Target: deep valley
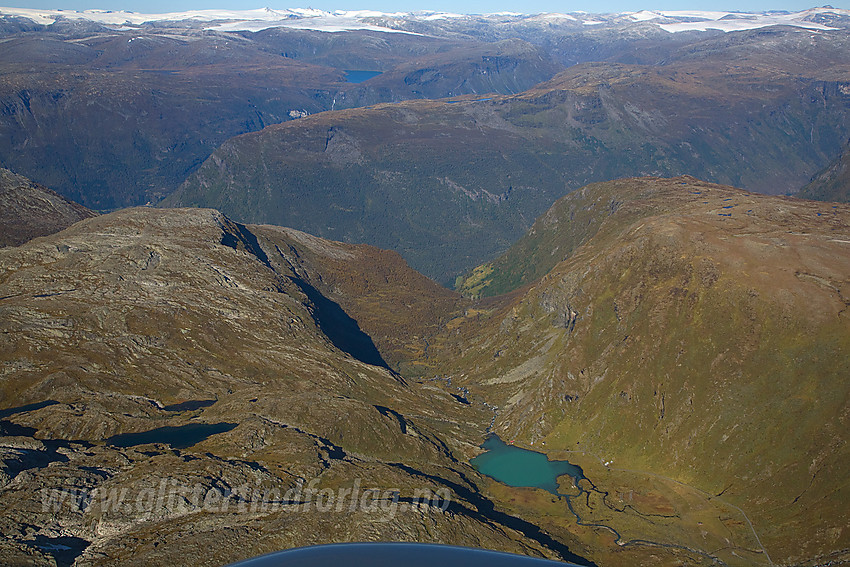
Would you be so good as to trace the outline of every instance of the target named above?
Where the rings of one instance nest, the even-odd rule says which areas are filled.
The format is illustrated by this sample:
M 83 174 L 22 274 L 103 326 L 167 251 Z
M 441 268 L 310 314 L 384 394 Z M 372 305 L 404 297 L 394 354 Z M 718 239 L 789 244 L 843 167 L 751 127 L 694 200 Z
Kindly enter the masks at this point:
M 0 565 L 221 565 L 282 549 L 347 542 L 417 542 L 481 548 L 592 566 L 823 566 L 850 563 L 850 216 L 847 143 L 850 138 L 850 11 L 826 7 L 795 13 L 498 14 L 479 16 L 258 10 L 209 12 L 152 20 L 133 13 L 0 10 L 0 158 L 0 233 Z

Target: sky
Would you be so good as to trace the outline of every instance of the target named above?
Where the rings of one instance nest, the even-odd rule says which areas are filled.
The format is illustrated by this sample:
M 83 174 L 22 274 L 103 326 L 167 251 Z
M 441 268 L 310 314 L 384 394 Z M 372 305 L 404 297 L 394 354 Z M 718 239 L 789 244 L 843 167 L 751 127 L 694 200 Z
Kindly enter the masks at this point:
M 463 13 L 489 13 L 507 11 L 527 13 L 584 11 L 593 13 L 635 11 L 643 9 L 658 10 L 708 10 L 753 11 L 778 10 L 799 11 L 816 5 L 804 0 L 568 0 L 337 0 L 289 0 L 290 3 L 279 4 L 280 0 L 256 0 L 256 4 L 233 0 L 0 0 L 2 6 L 29 8 L 81 10 L 90 9 L 127 10 L 143 13 L 157 13 L 207 9 L 297 8 L 307 7 L 331 11 L 368 9 L 388 12 L 403 11 L 430 10 Z M 850 9 L 850 0 L 828 1 L 832 7 Z

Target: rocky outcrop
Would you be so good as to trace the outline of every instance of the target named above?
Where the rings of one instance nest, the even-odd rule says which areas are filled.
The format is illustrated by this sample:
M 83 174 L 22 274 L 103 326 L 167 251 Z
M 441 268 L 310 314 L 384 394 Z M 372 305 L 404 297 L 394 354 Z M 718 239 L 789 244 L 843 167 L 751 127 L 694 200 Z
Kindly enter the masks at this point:
M 326 241 L 292 230 L 241 225 L 210 209 L 164 210 L 139 208 L 87 219 L 56 235 L 0 251 L 0 345 L 2 372 L 0 383 L 0 504 L 2 508 L 0 558 L 8 564 L 134 565 L 223 564 L 267 551 L 325 542 L 394 540 L 455 543 L 559 558 L 570 541 L 555 541 L 515 517 L 523 532 L 510 527 L 512 515 L 485 511 L 495 506 L 478 490 L 486 481 L 466 463 L 490 417 L 482 403 L 463 403 L 435 383 L 409 381 L 380 361 L 367 358 L 361 345 L 374 331 L 391 361 L 410 356 L 422 336 L 392 335 L 390 322 L 379 324 L 383 300 L 391 310 L 407 302 L 413 312 L 459 299 L 408 268 L 396 254 Z M 440 319 L 422 316 L 423 329 L 437 324 Z

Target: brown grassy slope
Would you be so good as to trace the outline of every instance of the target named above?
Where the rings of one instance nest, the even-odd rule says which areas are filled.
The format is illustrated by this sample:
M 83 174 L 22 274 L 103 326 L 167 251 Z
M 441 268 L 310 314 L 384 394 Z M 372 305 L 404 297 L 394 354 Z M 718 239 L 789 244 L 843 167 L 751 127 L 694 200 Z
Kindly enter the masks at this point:
M 590 203 L 596 191 L 633 192 L 633 197 L 602 220 L 596 233 L 541 279 L 516 293 L 487 301 L 478 313 L 451 324 L 458 330 L 446 333 L 444 371 L 499 406 L 495 428 L 504 438 L 545 446 L 548 453 L 580 449 L 616 462 L 615 468 L 648 471 L 675 479 L 739 505 L 751 519 L 773 561 L 784 564 L 805 563 L 848 549 L 848 517 L 846 507 L 850 386 L 846 379 L 850 370 L 850 209 L 846 206 L 756 195 L 687 178 L 646 178 L 601 184 L 587 188 Z M 464 349 L 455 349 L 452 333 L 462 334 Z
M 63 232 L 0 252 L 0 406 L 8 414 L 0 424 L 0 534 L 0 562 L 50 564 L 49 552 L 38 551 L 35 537 L 75 537 L 73 550 L 86 564 L 220 565 L 261 552 L 318 543 L 371 540 L 427 541 L 473 545 L 556 557 L 557 549 L 478 513 L 477 484 L 483 481 L 466 462 L 489 416 L 481 406 L 464 405 L 433 384 L 409 383 L 386 368 L 364 363 L 338 346 L 323 324 L 333 306 L 298 280 L 322 281 L 321 273 L 305 273 L 308 263 L 288 267 L 264 254 L 268 243 L 290 241 L 308 258 L 343 246 L 306 240 L 307 236 L 264 228 L 267 239 L 211 210 L 130 209 L 82 221 Z M 411 498 L 417 488 L 457 487 L 451 512 L 402 504 L 395 515 L 362 509 L 318 512 L 294 507 L 205 509 L 173 495 L 159 502 L 144 500 L 140 491 L 168 488 L 235 490 L 242 486 L 284 493 L 299 481 L 317 480 L 316 489 L 365 488 L 398 489 L 402 498 Z M 103 443 L 111 435 L 193 423 L 231 423 L 235 428 L 178 451 L 160 443 L 125 449 Z M 42 496 L 68 490 L 128 491 L 125 505 L 80 507 L 68 502 L 57 510 L 42 508 Z M 164 406 L 189 400 L 211 400 L 214 404 L 194 411 L 168 411 Z M 375 271 L 406 282 L 403 267 L 391 264 Z M 58 403 L 41 407 L 21 407 L 50 400 Z
M 97 214 L 76 203 L 67 200 L 56 193 L 8 170 L 0 168 L 0 246 L 17 246 L 33 238 L 58 232 L 80 220 Z

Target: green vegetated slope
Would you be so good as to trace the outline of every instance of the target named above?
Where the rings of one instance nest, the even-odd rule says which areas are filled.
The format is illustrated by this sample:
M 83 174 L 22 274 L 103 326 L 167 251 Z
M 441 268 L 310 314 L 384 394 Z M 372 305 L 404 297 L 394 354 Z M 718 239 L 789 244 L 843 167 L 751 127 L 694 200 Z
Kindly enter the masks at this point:
M 795 196 L 802 198 L 813 199 L 823 201 L 846 202 L 850 201 L 850 142 L 842 150 L 838 157 L 826 168 L 817 175 L 804 187 Z
M 655 198 L 659 191 L 658 185 L 646 184 L 637 186 L 631 178 L 617 181 L 602 182 L 586 186 L 560 199 L 545 213 L 538 218 L 529 230 L 503 254 L 494 260 L 477 267 L 457 280 L 456 289 L 465 295 L 473 297 L 489 297 L 509 292 L 537 280 L 547 273 L 557 264 L 571 255 L 580 246 L 595 236 L 610 215 L 620 212 L 618 219 L 625 215 L 632 217 L 657 214 L 664 205 Z M 619 210 L 627 203 L 626 211 Z
M 399 251 L 413 267 L 444 284 L 506 249 L 559 197 L 589 182 L 636 175 L 667 175 L 688 174 L 761 192 L 778 193 L 794 191 L 834 157 L 850 130 L 848 96 L 841 87 L 850 81 L 848 70 L 832 57 L 818 57 L 821 51 L 833 52 L 833 39 L 801 47 L 802 36 L 793 32 L 777 35 L 772 51 L 734 60 L 740 45 L 714 47 L 702 58 L 677 60 L 665 66 L 581 64 L 522 94 L 448 104 L 434 101 L 408 102 L 314 116 L 229 140 L 163 204 L 167 206 L 212 206 L 240 220 L 287 225 L 335 240 L 362 242 Z M 800 56 L 788 55 L 800 47 Z
M 80 222 L 60 233 L 0 251 L 2 312 L 0 401 L 0 498 L 2 505 L 0 556 L 4 564 L 49 565 L 56 558 L 96 565 L 224 564 L 263 552 L 318 543 L 373 540 L 438 542 L 483 547 L 558 558 L 568 556 L 569 539 L 553 540 L 519 517 L 494 512 L 493 504 L 477 490 L 484 481 L 467 463 L 490 417 L 483 405 L 463 403 L 433 383 L 409 382 L 390 370 L 354 316 L 371 328 L 368 300 L 393 308 L 411 302 L 439 306 L 458 297 L 406 268 L 396 254 L 324 241 L 293 230 L 238 225 L 214 210 L 129 209 Z M 114 435 L 201 424 L 224 426 L 216 434 L 186 449 L 157 443 L 128 448 L 107 440 Z M 341 498 L 338 488 L 357 491 L 357 503 L 323 500 L 318 510 L 299 496 L 288 504 L 280 500 L 290 490 L 313 481 L 310 487 Z M 415 505 L 416 491 L 442 489 L 451 497 L 451 508 Z M 359 505 L 365 489 L 380 489 L 375 505 Z M 347 310 L 320 290 L 333 286 L 337 300 L 351 302 Z M 216 504 L 232 492 L 229 508 Z M 348 275 L 334 270 L 350 262 Z M 422 316 L 423 332 L 428 332 L 429 316 Z M 185 496 L 201 489 L 201 501 Z M 42 504 L 58 493 L 67 497 Z M 389 491 L 399 492 L 398 508 Z M 181 402 L 203 402 L 181 409 Z M 204 500 L 215 489 L 218 500 Z M 400 350 L 392 342 L 385 352 Z
M 514 250 L 477 272 L 488 289 L 508 289 L 539 276 L 523 253 L 553 267 L 542 277 L 511 294 L 488 300 L 451 325 L 452 330 L 441 343 L 444 369 L 458 383 L 480 393 L 497 406 L 494 430 L 504 438 L 560 456 L 610 463 L 597 474 L 619 476 L 643 471 L 675 480 L 744 510 L 774 564 L 817 564 L 846 556 L 848 545 L 847 477 L 850 326 L 850 209 L 844 205 L 765 196 L 682 177 L 637 179 L 592 185 L 559 201 Z M 669 490 L 654 497 L 660 513 L 686 515 L 682 510 L 658 505 L 673 494 Z M 753 563 L 768 562 L 751 534 L 748 545 Z M 640 519 L 621 522 L 624 544 Z M 620 499 L 600 501 L 598 510 L 626 507 Z M 690 534 L 713 532 L 703 517 Z
M 76 203 L 71 202 L 52 191 L 8 170 L 0 168 L 0 246 L 17 246 L 33 238 L 54 233 L 68 227 L 78 221 L 97 214 Z

